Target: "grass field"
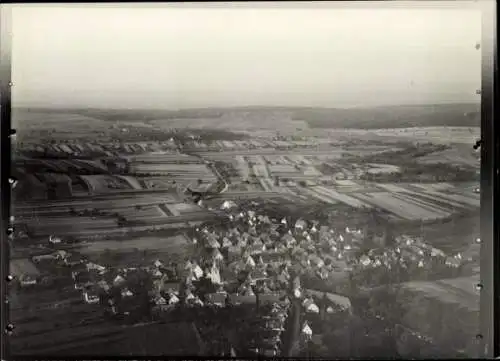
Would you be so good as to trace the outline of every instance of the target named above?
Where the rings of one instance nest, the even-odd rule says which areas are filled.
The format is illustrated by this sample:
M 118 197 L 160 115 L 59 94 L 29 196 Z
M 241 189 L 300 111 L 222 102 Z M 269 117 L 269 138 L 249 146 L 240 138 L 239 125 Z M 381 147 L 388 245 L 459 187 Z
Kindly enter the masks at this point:
M 184 236 L 167 237 L 142 237 L 129 240 L 109 241 L 99 241 L 88 243 L 79 248 L 79 251 L 83 254 L 101 253 L 107 250 L 124 252 L 137 250 L 147 250 L 176 253 L 180 249 L 188 245 L 188 241 Z
M 93 193 L 106 193 L 112 191 L 127 189 L 134 189 L 130 179 L 129 178 L 113 176 L 103 175 L 91 175 L 87 176 L 80 176 L 81 179 L 85 181 L 89 189 Z

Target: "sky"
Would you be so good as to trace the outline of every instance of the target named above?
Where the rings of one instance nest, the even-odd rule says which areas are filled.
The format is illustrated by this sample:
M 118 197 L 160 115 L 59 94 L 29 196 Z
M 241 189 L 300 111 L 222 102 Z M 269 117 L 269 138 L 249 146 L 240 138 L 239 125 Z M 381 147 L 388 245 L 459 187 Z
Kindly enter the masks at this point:
M 420 2 L 373 4 L 348 3 L 298 4 L 221 3 L 217 4 L 120 4 L 96 5 L 92 4 L 12 5 L 12 105 L 25 105 L 55 107 L 158 108 L 220 107 L 257 105 L 338 107 L 467 102 L 479 101 L 475 92 L 481 85 L 481 52 L 474 47 L 481 39 L 481 13 L 471 4 L 452 1 L 426 3 Z

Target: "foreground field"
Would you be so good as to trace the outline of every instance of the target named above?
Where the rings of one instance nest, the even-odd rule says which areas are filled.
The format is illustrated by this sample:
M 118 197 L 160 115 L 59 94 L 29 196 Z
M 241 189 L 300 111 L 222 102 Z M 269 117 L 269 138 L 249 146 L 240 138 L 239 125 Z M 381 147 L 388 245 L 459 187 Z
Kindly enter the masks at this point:
M 80 253 L 90 255 L 103 252 L 107 250 L 114 252 L 124 252 L 150 250 L 149 251 L 175 254 L 181 249 L 188 245 L 188 241 L 186 237 L 180 235 L 173 237 L 141 237 L 128 240 L 111 240 L 92 242 L 87 243 L 79 248 Z

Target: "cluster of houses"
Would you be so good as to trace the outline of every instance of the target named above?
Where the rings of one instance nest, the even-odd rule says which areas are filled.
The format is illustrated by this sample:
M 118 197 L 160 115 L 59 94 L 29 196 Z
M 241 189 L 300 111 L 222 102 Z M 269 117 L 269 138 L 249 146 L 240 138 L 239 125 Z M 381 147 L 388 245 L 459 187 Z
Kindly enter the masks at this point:
M 50 265 L 62 271 L 68 271 L 75 289 L 81 292 L 83 301 L 89 304 L 102 304 L 113 314 L 130 314 L 131 310 L 138 308 L 140 303 L 144 301 L 144 298 L 139 299 L 138 294 L 146 294 L 148 298 L 147 302 L 153 311 L 168 309 L 179 302 L 179 287 L 177 266 L 173 263 L 165 264 L 157 259 L 153 264 L 140 267 L 127 267 L 123 268 L 107 267 L 90 261 L 85 257 L 77 253 L 71 253 L 60 248 L 51 253 L 33 256 L 31 260 L 35 265 L 44 266 Z M 63 243 L 63 240 L 52 235 L 49 239 L 49 243 L 56 246 Z M 25 277 L 21 277 L 23 283 L 36 283 L 36 279 L 32 280 Z M 53 278 L 57 277 L 54 273 Z
M 413 280 L 421 279 L 425 281 L 427 275 L 438 274 L 442 277 L 458 277 L 467 266 L 473 266 L 478 263 L 479 249 L 479 244 L 473 244 L 463 252 L 450 255 L 439 249 L 428 244 L 420 237 L 415 237 L 402 235 L 395 238 L 394 244 L 390 247 L 372 249 L 358 258 L 356 264 L 356 270 L 373 276 L 381 272 L 386 273 L 396 269 L 402 270 Z
M 324 225 L 317 221 L 293 220 L 287 217 L 280 219 L 272 218 L 260 212 L 257 206 L 252 209 L 240 207 L 232 201 L 225 201 L 220 208 L 228 214 L 228 221 L 224 227 L 206 227 L 199 229 L 198 235 L 192 239 L 202 250 L 200 260 L 192 273 L 209 278 L 222 292 L 231 293 L 229 298 L 241 297 L 254 302 L 260 297 L 273 294 L 290 296 L 291 273 L 304 278 L 311 277 L 329 284 L 348 281 L 355 271 L 361 271 L 365 274 L 374 274 L 376 270 L 388 273 L 396 265 L 409 269 L 427 269 L 433 273 L 437 269 L 458 269 L 475 257 L 474 245 L 466 252 L 449 255 L 439 249 L 428 244 L 421 238 L 402 235 L 396 237 L 390 246 L 385 244 L 384 236 L 375 236 L 370 242 L 372 249 L 366 249 L 367 235 L 363 230 L 347 227 L 340 230 Z M 330 313 L 338 313 L 339 305 L 341 310 L 350 310 L 350 302 L 348 298 L 332 293 L 326 293 L 311 289 L 299 295 L 302 301 L 303 311 L 306 315 L 322 314 L 321 319 Z M 304 334 L 312 333 L 313 322 L 306 320 L 303 326 Z M 213 295 L 211 299 L 218 299 L 221 305 L 224 298 Z
M 262 355 L 266 357 L 273 357 L 279 355 L 283 348 L 283 334 L 285 330 L 285 323 L 289 315 L 290 309 L 289 303 L 283 302 L 279 303 L 275 302 L 271 304 L 265 305 L 266 309 L 260 313 L 259 317 L 247 336 L 247 346 L 250 351 L 257 355 Z
M 197 249 L 197 256 L 187 262 L 185 283 L 194 305 L 215 305 L 221 308 L 230 305 L 254 304 L 258 307 L 282 305 L 287 311 L 292 299 L 300 299 L 303 313 L 312 315 L 321 314 L 324 320 L 324 314 L 336 313 L 340 310 L 350 310 L 349 298 L 334 294 L 302 289 L 300 283 L 300 275 L 306 272 L 325 278 L 332 274 L 340 274 L 348 268 L 347 258 L 354 247 L 352 240 L 361 232 L 347 230 L 351 236 L 345 237 L 317 223 L 310 223 L 300 219 L 294 222 L 286 218 L 277 220 L 253 210 L 242 210 L 233 202 L 225 201 L 220 208 L 228 213 L 229 220 L 224 226 L 204 227 L 198 228 L 192 240 Z M 201 279 L 209 280 L 217 291 L 207 294 L 205 298 L 201 297 L 196 286 Z M 329 248 L 331 254 L 325 253 L 321 247 L 316 248 L 320 241 Z M 274 349 L 260 350 L 268 355 L 278 351 L 279 346 Z M 303 331 L 307 334 L 312 328 L 305 320 Z

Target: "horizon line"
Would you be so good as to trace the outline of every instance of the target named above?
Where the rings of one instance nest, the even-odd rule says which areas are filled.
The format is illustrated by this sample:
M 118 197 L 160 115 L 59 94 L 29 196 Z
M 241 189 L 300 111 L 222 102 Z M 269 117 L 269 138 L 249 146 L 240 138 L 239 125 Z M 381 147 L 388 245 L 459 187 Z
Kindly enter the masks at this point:
M 337 109 L 341 110 L 360 109 L 367 109 L 405 107 L 441 106 L 452 105 L 481 105 L 481 101 L 457 101 L 455 102 L 418 103 L 387 104 L 363 106 L 364 105 L 352 106 L 321 106 L 299 105 L 242 105 L 221 106 L 217 105 L 209 106 L 198 106 L 177 108 L 145 107 L 116 107 L 94 106 L 79 106 L 45 105 L 24 104 L 18 105 L 11 105 L 11 109 L 24 109 L 28 108 L 37 109 L 55 110 L 88 109 L 130 111 L 136 110 L 165 111 L 205 110 L 214 109 L 229 109 L 259 108 L 304 109 L 319 109 L 330 110 Z

